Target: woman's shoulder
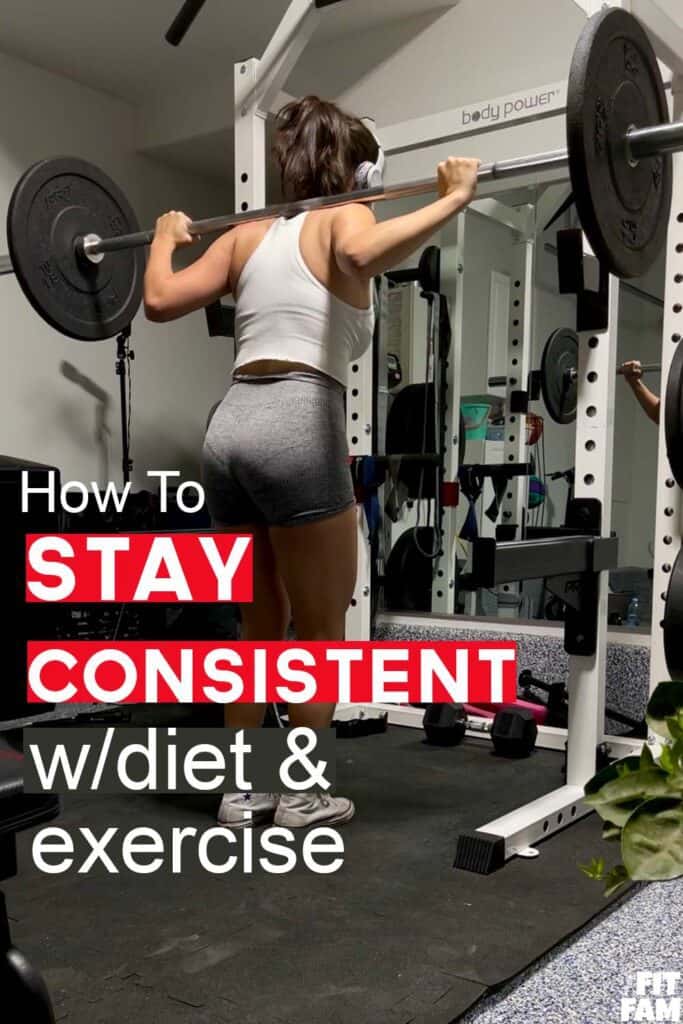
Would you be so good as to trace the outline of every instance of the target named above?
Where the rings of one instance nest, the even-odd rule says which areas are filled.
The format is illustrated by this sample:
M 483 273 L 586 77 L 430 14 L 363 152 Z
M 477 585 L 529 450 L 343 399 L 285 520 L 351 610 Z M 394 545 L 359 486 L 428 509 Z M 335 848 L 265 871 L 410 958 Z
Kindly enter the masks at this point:
M 345 225 L 363 227 L 376 223 L 376 218 L 374 213 L 370 206 L 362 203 L 355 202 L 336 207 L 331 208 L 330 212 L 332 216 L 335 226 L 345 227 Z

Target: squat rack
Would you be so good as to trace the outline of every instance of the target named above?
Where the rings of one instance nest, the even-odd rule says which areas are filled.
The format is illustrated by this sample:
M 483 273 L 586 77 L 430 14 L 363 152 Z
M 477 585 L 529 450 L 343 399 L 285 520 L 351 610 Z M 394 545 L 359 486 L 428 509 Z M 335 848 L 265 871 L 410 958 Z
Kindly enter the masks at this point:
M 570 656 L 568 730 L 546 730 L 549 747 L 567 745 L 567 784 L 460 839 L 458 865 L 480 871 L 490 870 L 514 855 L 535 855 L 534 844 L 590 812 L 582 800 L 584 783 L 595 773 L 596 748 L 603 741 L 608 573 L 605 567 L 597 574 L 597 634 L 594 654 Z M 311 38 L 321 16 L 321 8 L 340 0 L 293 0 L 260 61 L 253 58 L 235 65 L 235 156 L 236 212 L 244 212 L 266 206 L 266 120 L 287 78 Z M 600 537 L 607 542 L 610 532 L 619 281 L 610 277 L 608 284 L 609 323 L 605 331 L 579 331 L 579 403 L 576 427 L 576 498 L 598 499 L 602 507 Z M 677 488 L 671 485 L 662 423 L 660 427 L 651 670 L 651 688 L 667 675 L 659 623 L 673 554 L 681 542 L 681 499 Z M 463 218 L 456 218 L 443 231 L 441 290 L 449 305 L 453 338 L 449 373 L 448 474 L 455 479 L 460 401 L 459 374 L 462 351 L 462 300 L 459 284 L 466 257 Z M 369 352 L 350 368 L 348 400 L 350 454 L 371 455 L 376 426 L 373 420 L 373 352 Z M 675 155 L 672 225 L 667 246 L 666 312 L 662 353 L 662 377 L 665 381 L 674 351 L 671 340 L 675 332 L 671 311 L 681 288 L 674 280 L 673 266 L 683 264 L 683 229 L 675 217 L 683 208 L 683 155 Z M 608 6 L 623 7 L 637 15 L 651 34 L 656 51 L 679 74 L 683 69 L 683 35 L 653 0 L 618 0 Z M 360 547 L 358 585 L 347 621 L 347 639 L 369 639 L 371 626 L 370 559 L 359 509 Z M 528 368 L 531 297 L 533 286 L 533 237 L 520 237 L 520 285 L 525 297 L 523 319 L 524 357 L 516 365 L 523 381 Z M 459 135 L 436 114 L 430 120 L 442 128 L 419 139 L 422 148 Z M 519 526 L 523 495 L 520 485 L 506 494 L 506 510 Z M 516 456 L 526 437 L 523 416 L 506 444 L 505 457 Z M 411 726 L 421 714 L 413 709 L 385 707 L 392 722 Z M 560 154 L 539 174 L 542 181 L 557 181 L 566 177 Z M 396 151 L 414 149 L 414 142 L 397 127 L 386 129 Z M 671 102 L 674 118 L 683 116 L 681 78 L 674 77 Z M 622 757 L 641 745 L 637 742 L 610 736 L 612 751 Z M 515 560 L 519 542 L 498 545 L 502 562 Z M 597 0 L 575 0 L 588 16 L 604 5 Z M 497 190 L 483 180 L 481 194 Z M 449 543 L 455 525 L 447 524 Z M 584 254 L 592 255 L 584 237 Z M 555 111 L 562 109 L 556 96 Z M 538 173 L 529 184 L 539 183 Z

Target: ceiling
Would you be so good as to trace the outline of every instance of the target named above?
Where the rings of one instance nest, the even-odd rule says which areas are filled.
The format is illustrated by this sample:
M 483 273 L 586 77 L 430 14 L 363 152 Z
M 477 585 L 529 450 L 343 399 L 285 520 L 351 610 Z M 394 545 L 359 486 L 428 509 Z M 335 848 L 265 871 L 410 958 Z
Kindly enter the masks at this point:
M 181 6 L 181 0 L 56 0 L 0 0 L 0 49 L 27 61 L 140 105 L 168 90 L 175 90 L 185 82 L 196 84 L 226 73 L 233 63 L 251 56 L 261 56 L 290 0 L 208 0 L 182 44 L 176 49 L 165 43 L 164 35 Z M 314 42 L 329 41 L 420 14 L 455 6 L 458 0 L 344 0 L 323 11 Z

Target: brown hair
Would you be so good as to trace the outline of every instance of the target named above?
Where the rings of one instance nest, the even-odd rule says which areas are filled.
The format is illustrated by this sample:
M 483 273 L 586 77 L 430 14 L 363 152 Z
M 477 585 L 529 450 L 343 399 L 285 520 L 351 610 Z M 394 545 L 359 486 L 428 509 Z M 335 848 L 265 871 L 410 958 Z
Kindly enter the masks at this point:
M 298 200 L 321 196 L 342 194 L 353 189 L 355 170 L 365 161 L 376 162 L 379 151 L 378 142 L 361 120 L 344 112 L 333 103 L 324 101 L 315 96 L 308 96 L 285 105 L 278 113 L 273 154 L 280 171 L 283 194 L 286 200 Z

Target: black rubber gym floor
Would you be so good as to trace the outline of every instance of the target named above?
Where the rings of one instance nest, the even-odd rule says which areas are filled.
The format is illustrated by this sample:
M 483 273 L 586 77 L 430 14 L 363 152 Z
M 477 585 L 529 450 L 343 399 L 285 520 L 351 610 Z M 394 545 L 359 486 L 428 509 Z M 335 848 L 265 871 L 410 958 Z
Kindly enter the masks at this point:
M 20 875 L 4 884 L 14 941 L 43 970 L 55 1003 L 57 1020 L 77 1024 L 108 1024 L 120 1021 L 216 1024 L 449 1024 L 490 989 L 515 975 L 606 907 L 600 885 L 589 881 L 576 867 L 602 851 L 598 817 L 587 818 L 542 844 L 539 859 L 512 861 L 491 877 L 457 872 L 451 868 L 458 831 L 474 828 L 562 784 L 561 755 L 543 750 L 521 763 L 495 758 L 487 742 L 469 741 L 455 750 L 425 746 L 420 731 L 396 728 L 381 736 L 338 741 L 338 791 L 355 799 L 358 817 L 344 829 L 346 861 L 338 875 L 314 876 L 303 868 L 285 876 L 232 874 L 212 877 L 197 867 L 182 876 L 92 873 L 50 876 L 39 873 L 30 861 L 30 833 L 19 837 Z M 67 798 L 59 824 L 71 830 L 86 826 L 99 834 L 113 824 L 127 830 L 145 824 L 164 832 L 175 826 L 211 827 L 217 804 L 215 797 L 78 796 Z

